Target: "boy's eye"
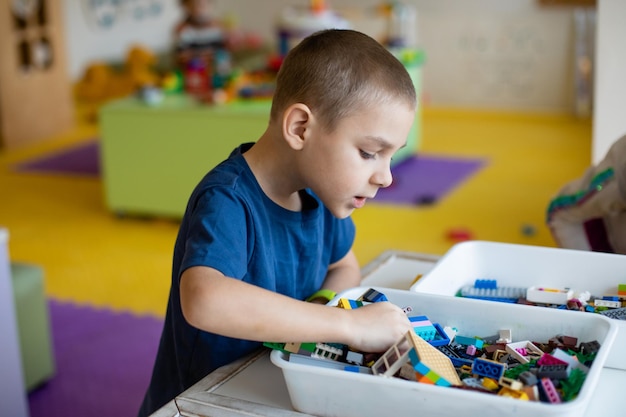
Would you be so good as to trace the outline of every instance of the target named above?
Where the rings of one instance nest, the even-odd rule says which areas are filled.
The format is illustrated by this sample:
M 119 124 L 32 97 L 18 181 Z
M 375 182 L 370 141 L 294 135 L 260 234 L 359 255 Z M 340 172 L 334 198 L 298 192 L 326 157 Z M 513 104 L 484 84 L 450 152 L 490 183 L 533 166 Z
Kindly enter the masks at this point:
M 376 155 L 371 153 L 366 152 L 362 150 L 360 150 L 361 157 L 364 159 L 374 159 Z

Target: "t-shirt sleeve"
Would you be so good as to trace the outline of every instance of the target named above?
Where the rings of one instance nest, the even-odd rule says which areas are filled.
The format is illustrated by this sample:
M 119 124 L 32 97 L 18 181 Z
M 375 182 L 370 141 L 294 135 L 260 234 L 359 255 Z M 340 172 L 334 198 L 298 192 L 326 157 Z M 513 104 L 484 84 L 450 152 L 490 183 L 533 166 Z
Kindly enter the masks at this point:
M 215 269 L 230 277 L 241 278 L 245 276 L 247 270 L 248 252 L 248 241 L 249 237 L 247 216 L 244 203 L 235 196 L 229 194 L 219 188 L 209 189 L 199 197 L 193 209 L 189 214 L 189 223 L 184 244 L 185 246 L 184 253 L 179 272 L 179 277 L 185 269 L 195 266 L 207 266 Z

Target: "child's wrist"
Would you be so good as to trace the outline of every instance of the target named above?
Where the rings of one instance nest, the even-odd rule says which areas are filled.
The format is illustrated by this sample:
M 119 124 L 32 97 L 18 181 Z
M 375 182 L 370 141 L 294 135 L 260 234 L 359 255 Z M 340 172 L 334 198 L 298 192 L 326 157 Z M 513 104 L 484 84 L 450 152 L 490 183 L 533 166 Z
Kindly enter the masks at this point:
M 336 294 L 337 293 L 329 289 L 320 289 L 306 299 L 307 302 L 316 302 L 318 303 L 322 301 L 324 302 L 324 304 L 335 298 Z

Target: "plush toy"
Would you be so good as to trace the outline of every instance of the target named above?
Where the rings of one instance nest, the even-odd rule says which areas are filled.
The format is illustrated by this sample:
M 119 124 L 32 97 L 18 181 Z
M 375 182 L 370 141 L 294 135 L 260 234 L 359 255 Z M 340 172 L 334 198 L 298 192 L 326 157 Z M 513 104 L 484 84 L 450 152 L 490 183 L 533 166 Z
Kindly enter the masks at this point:
M 626 254 L 626 135 L 619 139 L 611 146 L 604 159 L 594 166 L 589 167 L 581 177 L 566 184 L 550 202 L 547 215 L 547 222 L 554 239 L 559 246 L 565 248 L 603 252 Z
M 76 85 L 76 94 L 78 99 L 91 103 L 101 103 L 111 99 L 131 95 L 144 86 L 157 86 L 160 82 L 160 77 L 154 69 L 156 58 L 152 52 L 138 45 L 131 47 L 127 52 L 123 66 L 117 70 L 111 65 L 103 62 L 96 62 L 88 66 L 83 77 Z

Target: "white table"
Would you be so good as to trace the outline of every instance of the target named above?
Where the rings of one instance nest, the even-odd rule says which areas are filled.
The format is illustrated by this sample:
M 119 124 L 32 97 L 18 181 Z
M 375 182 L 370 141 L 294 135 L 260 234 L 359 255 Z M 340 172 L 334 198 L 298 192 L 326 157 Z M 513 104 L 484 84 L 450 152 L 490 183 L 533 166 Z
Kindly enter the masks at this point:
M 268 351 L 264 351 L 216 370 L 154 414 L 153 417 L 198 416 L 227 417 L 244 416 L 301 417 L 306 415 L 293 410 L 281 371 L 270 362 Z M 409 289 L 416 276 L 427 273 L 434 265 L 439 257 L 409 252 L 387 251 L 363 268 L 363 286 Z M 620 396 L 626 383 L 626 371 L 617 369 L 603 368 L 601 378 L 585 416 L 616 415 L 623 409 Z

